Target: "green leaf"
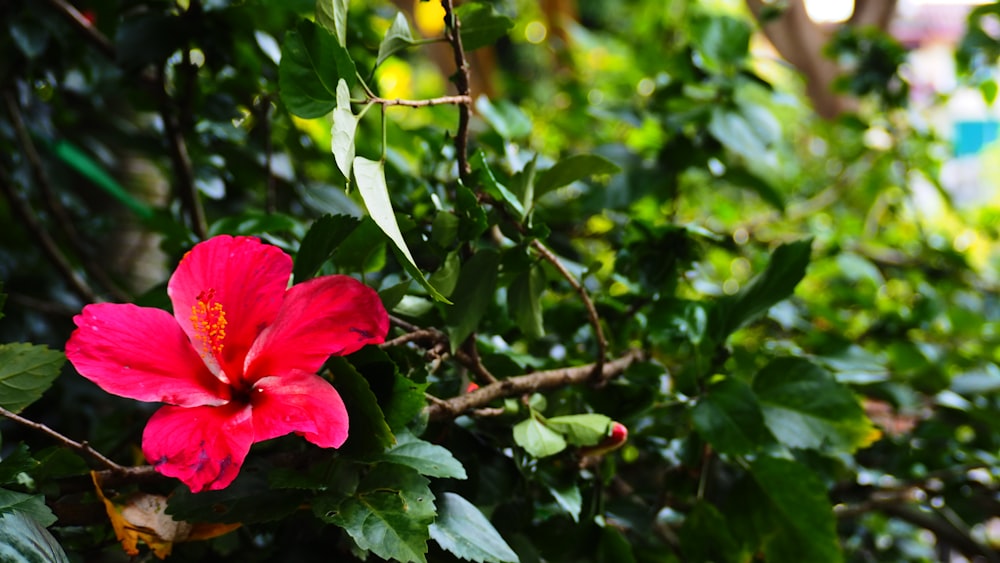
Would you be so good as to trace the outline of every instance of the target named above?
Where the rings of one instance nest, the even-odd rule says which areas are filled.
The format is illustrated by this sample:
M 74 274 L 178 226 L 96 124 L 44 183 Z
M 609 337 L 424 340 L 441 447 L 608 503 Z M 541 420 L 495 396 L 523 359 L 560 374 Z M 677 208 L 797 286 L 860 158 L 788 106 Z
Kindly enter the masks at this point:
M 714 336 L 717 342 L 723 342 L 730 334 L 770 308 L 793 294 L 795 287 L 804 276 L 810 257 L 812 238 L 781 245 L 774 250 L 766 270 L 755 277 L 736 294 L 722 299 L 717 303 Z
M 456 285 L 461 271 L 461 253 L 457 250 L 447 254 L 440 267 L 432 275 L 430 279 L 431 283 L 440 290 L 443 295 L 450 297 L 454 291 Z
M 751 463 L 750 472 L 759 489 L 761 503 L 749 507 L 753 512 L 766 511 L 771 527 L 763 544 L 766 561 L 776 563 L 796 563 L 806 561 L 813 563 L 838 562 L 843 560 L 835 528 L 836 522 L 824 485 L 818 477 L 800 464 L 790 460 L 762 457 Z
M 575 483 L 571 482 L 565 483 L 558 483 L 546 482 L 546 488 L 558 505 L 572 518 L 574 522 L 578 522 L 582 506 L 582 495 L 579 486 Z
M 378 460 L 391 462 L 413 468 L 423 475 L 434 477 L 463 479 L 467 478 L 466 471 L 460 462 L 445 448 L 422 440 L 407 432 L 397 434 L 397 444 L 378 457 Z
M 360 221 L 353 217 L 345 215 L 325 215 L 314 222 L 303 239 L 296 257 L 294 266 L 293 277 L 296 283 L 308 280 L 321 268 L 322 264 L 331 258 L 343 240 L 359 225 Z
M 496 563 L 519 562 L 518 557 L 487 518 L 471 503 L 459 495 L 451 492 L 445 492 L 440 500 L 438 517 L 430 527 L 430 536 L 445 550 L 462 559 L 479 563 L 491 562 Z
M 612 421 L 609 417 L 599 414 L 580 414 L 547 418 L 545 422 L 546 426 L 564 435 L 568 443 L 579 446 L 588 446 L 595 445 L 608 435 Z
M 350 424 L 349 438 L 341 449 L 347 452 L 379 454 L 394 443 L 395 439 L 388 425 L 368 382 L 346 359 L 334 356 L 330 358 L 326 364 L 333 375 L 333 385 L 341 396 L 347 408 Z
M 330 32 L 310 21 L 306 20 L 300 22 L 297 29 L 286 33 L 279 69 L 279 87 L 282 100 L 290 112 L 302 118 L 316 118 L 327 114 L 337 106 L 337 85 L 341 79 L 346 82 L 349 90 L 356 82 L 356 66 L 347 51 Z
M 441 302 L 451 303 L 428 282 L 421 271 L 417 267 L 400 231 L 395 215 L 392 209 L 385 178 L 384 165 L 382 161 L 372 161 L 360 156 L 354 159 L 354 171 L 361 196 L 370 216 L 382 231 L 387 236 L 403 259 L 401 263 L 406 271 L 423 286 L 434 299 Z
M 870 443 L 878 434 L 851 391 L 836 381 L 829 372 L 802 358 L 780 358 L 769 363 L 754 376 L 753 386 L 761 405 L 767 426 L 780 442 L 791 448 L 830 449 L 834 451 L 851 452 Z
M 721 512 L 707 501 L 699 500 L 684 519 L 684 524 L 677 535 L 681 541 L 681 548 L 687 561 L 716 561 L 720 563 L 737 563 L 746 559 L 740 550 L 739 544 L 729 530 L 729 526 Z
M 57 540 L 53 536 L 40 522 L 23 512 L 18 511 L 4 514 L 0 517 L 0 561 L 12 563 L 24 561 L 43 561 L 47 563 L 69 563 L 69 559 Z
M 445 313 L 445 323 L 453 351 L 463 344 L 466 338 L 475 331 L 480 321 L 493 301 L 498 276 L 499 254 L 490 248 L 478 251 L 462 268 L 453 294 L 454 304 L 448 307 Z
M 456 213 L 460 221 L 458 236 L 461 241 L 472 241 L 479 237 L 489 226 L 488 218 L 484 209 L 480 204 L 475 194 L 468 188 L 460 184 L 455 187 L 456 199 Z
M 464 50 L 468 52 L 494 43 L 503 36 L 513 27 L 514 23 L 509 17 L 499 14 L 491 4 L 475 2 L 468 2 L 456 7 L 455 14 L 460 22 L 460 34 Z
M 425 563 L 430 526 L 435 518 L 434 496 L 428 486 L 429 481 L 410 468 L 391 464 L 379 464 L 362 481 L 354 495 L 346 499 L 333 509 L 320 514 L 321 518 L 343 528 L 361 549 L 370 551 L 384 559 L 393 559 L 404 563 L 409 562 Z
M 519 107 L 506 100 L 500 100 L 494 103 L 485 96 L 479 96 L 475 102 L 476 109 L 480 116 L 502 137 L 507 140 L 512 140 L 526 137 L 531 133 L 532 122 Z M 473 4 L 469 3 L 462 6 L 475 5 L 483 6 L 483 4 Z
M 64 354 L 41 345 L 34 345 L 27 343 L 10 343 L 0 345 L 0 406 L 16 413 L 22 410 L 41 397 L 58 375 L 65 360 Z
M 696 47 L 700 55 L 701 65 L 706 69 L 718 72 L 729 66 L 737 65 L 747 57 L 752 29 L 744 19 L 723 15 L 716 15 L 702 19 L 693 26 L 693 36 Z
M 349 183 L 350 180 L 351 167 L 355 157 L 355 137 L 359 118 L 352 113 L 350 102 L 350 91 L 345 79 L 338 80 L 336 96 L 337 102 L 332 114 L 331 143 L 331 149 L 334 155 L 338 168 Z
M 727 148 L 745 158 L 748 162 L 763 161 L 769 151 L 767 143 L 749 121 L 739 112 L 727 108 L 717 107 L 712 111 L 712 118 L 708 127 L 709 132 L 721 143 Z
M 515 443 L 524 449 L 531 455 L 538 458 L 546 457 L 560 452 L 567 447 L 566 441 L 561 434 L 551 429 L 533 415 L 527 419 L 513 426 L 513 436 Z
M 346 48 L 346 37 L 348 9 L 350 0 L 317 0 L 316 5 L 316 21 L 318 22 L 331 33 L 335 35 L 338 40 L 339 45 Z
M 597 155 L 584 154 L 580 155 L 574 155 L 559 161 L 550 168 L 541 172 L 535 184 L 535 197 L 539 197 L 558 188 L 588 177 L 601 174 L 614 174 L 621 171 L 619 166 L 603 157 Z
M 509 189 L 498 181 L 488 164 L 485 155 L 482 150 L 477 150 L 470 159 L 470 163 L 472 170 L 478 172 L 479 179 L 488 193 L 495 198 L 499 198 L 510 206 L 511 210 L 515 212 L 519 217 L 525 217 L 526 212 L 524 207 L 518 197 Z
M 783 195 L 765 178 L 757 175 L 745 168 L 737 166 L 728 166 L 721 178 L 731 183 L 735 186 L 749 190 L 755 193 L 765 202 L 769 204 L 776 209 L 783 212 L 785 209 L 785 200 Z
M 694 427 L 719 452 L 735 455 L 751 453 L 772 440 L 764 421 L 760 406 L 750 386 L 737 379 L 728 377 L 713 383 L 704 396 L 699 399 L 691 414 Z
M 57 518 L 47 506 L 43 495 L 32 495 L 8 490 L 0 488 L 0 515 L 15 513 L 20 513 L 28 516 L 42 525 L 46 527 L 51 525 L 56 522 Z
M 398 12 L 393 22 L 387 31 L 380 45 L 375 65 L 376 68 L 382 64 L 385 60 L 397 52 L 406 48 L 414 44 L 414 40 L 407 20 L 405 16 L 402 12 Z
M 637 563 L 636 557 L 633 551 L 632 546 L 621 530 L 611 525 L 605 525 L 601 528 L 601 532 L 595 556 L 595 563 Z
M 530 339 L 537 339 L 544 336 L 543 313 L 541 302 L 541 296 L 546 288 L 547 282 L 544 271 L 538 264 L 534 264 L 526 271 L 521 273 L 512 281 L 507 293 L 507 299 L 508 309 L 512 317 L 526 337 Z
M 24 472 L 29 472 L 39 466 L 39 462 L 31 457 L 28 447 L 23 443 L 19 443 L 16 448 L 6 455 L 0 462 L 0 485 L 4 485 L 12 483 L 16 481 L 18 475 Z

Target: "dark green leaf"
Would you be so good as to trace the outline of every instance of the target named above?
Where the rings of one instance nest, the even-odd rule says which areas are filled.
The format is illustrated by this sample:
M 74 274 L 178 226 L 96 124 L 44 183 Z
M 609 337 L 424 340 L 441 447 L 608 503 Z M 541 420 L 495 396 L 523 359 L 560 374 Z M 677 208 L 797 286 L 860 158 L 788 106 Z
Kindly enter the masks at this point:
M 25 512 L 18 511 L 0 514 L 0 560 L 10 563 L 34 561 L 41 561 L 45 563 L 70 563 L 61 545 L 40 522 Z
M 766 270 L 755 277 L 736 294 L 722 299 L 718 303 L 715 313 L 718 315 L 715 333 L 716 342 L 722 342 L 733 332 L 766 311 L 774 305 L 792 295 L 796 286 L 804 276 L 810 258 L 812 239 L 808 239 L 781 245 L 774 250 Z
M 330 32 L 305 19 L 298 26 L 297 30 L 289 31 L 286 35 L 279 67 L 279 85 L 282 100 L 291 113 L 304 118 L 320 117 L 332 111 L 337 105 L 337 84 L 342 78 L 350 89 L 356 82 L 356 68 L 347 51 Z
M 410 468 L 392 464 L 380 464 L 363 479 L 354 495 L 346 499 L 334 508 L 321 514 L 321 518 L 343 528 L 362 549 L 370 551 L 384 559 L 393 559 L 404 563 L 409 562 L 424 563 L 430 526 L 435 518 L 434 496 L 428 486 L 429 481 Z
M 599 414 L 580 414 L 547 418 L 544 423 L 551 429 L 564 435 L 569 444 L 580 446 L 588 446 L 595 445 L 608 435 L 612 421 L 609 417 Z
M 453 295 L 455 299 L 454 304 L 446 308 L 445 321 L 453 351 L 463 344 L 466 338 L 474 332 L 487 309 L 492 304 L 498 275 L 499 255 L 496 251 L 489 249 L 478 251 L 462 268 Z
M 545 486 L 558 505 L 571 517 L 574 522 L 578 522 L 583 502 L 582 495 L 579 486 L 575 483 L 571 482 L 565 483 L 555 483 L 547 482 Z
M 521 273 L 512 281 L 507 294 L 508 309 L 512 317 L 526 337 L 530 339 L 541 338 L 545 334 L 543 322 L 543 310 L 541 302 L 541 296 L 546 287 L 546 277 L 543 269 L 537 264 L 532 266 L 526 271 Z
M 44 495 L 32 495 L 8 490 L 0 488 L 0 515 L 16 513 L 20 513 L 29 517 L 45 527 L 49 526 L 56 522 L 57 518 L 48 507 L 45 503 Z
M 293 276 L 296 283 L 308 280 L 319 270 L 323 263 L 330 259 L 341 243 L 361 223 L 358 219 L 345 215 L 325 215 L 314 222 L 302 241 L 295 262 Z
M 41 397 L 58 375 L 65 358 L 62 352 L 48 349 L 44 346 L 25 343 L 0 344 L 0 406 L 17 413 Z
M 350 426 L 349 437 L 342 449 L 349 452 L 379 454 L 393 444 L 395 440 L 375 397 L 366 379 L 346 360 L 340 357 L 331 357 L 326 364 L 333 375 L 333 384 L 343 399 L 348 411 Z
M 870 443 L 878 434 L 851 391 L 836 381 L 829 372 L 802 358 L 780 358 L 773 361 L 758 372 L 753 381 L 753 388 L 760 402 L 767 425 L 780 442 L 791 448 L 830 449 L 836 451 L 851 452 Z
M 692 422 L 699 433 L 719 452 L 736 455 L 751 453 L 772 440 L 768 432 L 758 401 L 749 385 L 735 378 L 730 377 L 714 382 L 692 410 Z
M 29 472 L 39 466 L 39 462 L 31 457 L 28 447 L 21 442 L 0 461 L 0 485 L 5 485 L 15 482 L 19 474 L 25 472 Z
M 711 561 L 721 563 L 736 563 L 746 560 L 745 554 L 741 553 L 739 544 L 733 536 L 723 515 L 717 508 L 707 501 L 700 500 L 688 514 L 678 534 L 681 541 L 681 548 L 687 560 L 692 561 Z
M 516 444 L 523 448 L 531 455 L 538 458 L 546 457 L 560 452 L 568 446 L 562 435 L 548 427 L 534 416 L 531 417 L 513 426 L 513 437 Z
M 459 278 L 461 270 L 461 256 L 458 250 L 448 253 L 438 270 L 431 276 L 430 281 L 435 287 L 439 288 L 440 292 L 447 297 L 451 297 Z
M 747 56 L 752 29 L 745 19 L 721 15 L 702 19 L 694 27 L 694 34 L 695 44 L 701 57 L 700 61 L 703 67 L 718 72 L 728 66 L 738 65 Z
M 439 502 L 439 515 L 430 528 L 430 536 L 445 550 L 462 559 L 479 563 L 492 562 L 499 563 L 518 562 L 519 558 L 489 521 L 472 503 L 455 493 L 445 492 Z
M 414 44 L 414 40 L 407 19 L 403 13 L 399 11 L 386 33 L 380 45 L 375 65 L 377 67 L 381 65 L 386 59 L 397 52 L 406 48 Z
M 619 166 L 603 157 L 597 155 L 583 154 L 571 156 L 560 161 L 550 168 L 540 173 L 535 185 L 535 194 L 536 198 L 558 188 L 594 175 L 605 174 L 614 174 L 620 171 Z
M 470 164 L 473 170 L 478 172 L 479 178 L 487 192 L 495 198 L 500 199 L 509 205 L 512 211 L 522 218 L 525 216 L 525 209 L 518 197 L 509 189 L 497 180 L 485 159 L 485 155 L 482 150 L 478 150 L 470 159 Z
M 348 11 L 350 0 L 316 0 L 316 21 L 318 22 L 331 33 L 336 36 L 340 45 L 346 47 L 346 36 Z
M 596 554 L 596 563 L 637 563 L 637 560 L 627 537 L 617 528 L 611 525 L 606 525 L 601 528 L 601 532 Z
M 496 12 L 492 4 L 475 2 L 466 2 L 456 7 L 455 14 L 460 22 L 460 33 L 464 50 L 468 52 L 494 43 L 514 26 L 513 20 Z
M 66 448 L 53 446 L 35 453 L 35 457 L 39 464 L 31 473 L 32 477 L 39 482 L 47 480 L 79 475 L 85 475 L 91 470 L 84 459 Z
M 252 236 L 258 236 L 262 234 L 285 232 L 295 232 L 299 227 L 298 219 L 282 213 L 268 213 L 258 210 L 249 210 L 243 213 L 228 215 L 213 223 L 209 230 L 209 235 L 214 236 L 221 234 Z
M 397 434 L 397 443 L 378 457 L 378 460 L 391 462 L 413 468 L 423 475 L 434 477 L 463 479 L 467 478 L 466 471 L 460 462 L 445 448 L 422 440 L 407 432 Z
M 284 489 L 270 489 L 262 471 L 244 467 L 236 479 L 226 489 L 191 493 L 189 487 L 182 485 L 177 487 L 169 497 L 166 512 L 177 520 L 196 522 L 231 523 L 238 523 L 248 524 L 280 520 L 298 509 L 308 496 L 308 492 L 304 490 Z

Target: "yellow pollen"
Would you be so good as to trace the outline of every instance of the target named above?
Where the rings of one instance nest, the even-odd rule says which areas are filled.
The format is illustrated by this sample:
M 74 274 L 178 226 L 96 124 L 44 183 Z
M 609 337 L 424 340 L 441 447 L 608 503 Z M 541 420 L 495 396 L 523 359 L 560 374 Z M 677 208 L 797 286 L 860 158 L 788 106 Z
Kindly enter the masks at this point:
M 214 301 L 214 288 L 199 294 L 196 302 L 192 307 L 190 320 L 194 329 L 194 337 L 201 344 L 202 356 L 221 353 L 226 333 L 227 320 L 222 304 Z

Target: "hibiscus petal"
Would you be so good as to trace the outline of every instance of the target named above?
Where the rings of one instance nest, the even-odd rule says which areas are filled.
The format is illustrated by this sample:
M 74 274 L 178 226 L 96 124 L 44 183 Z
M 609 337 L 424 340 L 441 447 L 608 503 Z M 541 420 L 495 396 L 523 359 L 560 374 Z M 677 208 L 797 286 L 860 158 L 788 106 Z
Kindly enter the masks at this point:
M 283 305 L 273 324 L 263 331 L 247 355 L 246 377 L 249 382 L 268 375 L 280 375 L 295 369 L 314 372 L 332 355 L 345 355 L 355 352 L 366 344 L 383 342 L 388 331 L 388 316 L 377 293 L 371 288 L 348 276 L 334 275 L 317 278 L 294 286 L 288 290 Z
M 229 392 L 222 382 L 212 375 L 170 313 L 159 309 L 140 307 L 130 304 L 101 303 L 88 305 L 73 319 L 77 326 L 66 345 L 66 355 L 79 373 L 110 393 L 142 401 L 163 402 L 181 406 L 216 405 L 225 403 L 229 397 Z
M 147 424 L 142 439 L 142 449 L 147 459 L 158 472 L 166 476 L 178 478 L 194 492 L 226 488 L 235 478 L 255 438 L 250 406 L 237 403 L 231 403 L 223 406 L 186 408 L 166 406 L 155 412 Z
M 172 301 L 177 321 L 203 356 L 216 359 L 218 366 L 209 364 L 217 371 L 219 367 L 233 381 L 241 376 L 246 353 L 258 335 L 278 314 L 292 271 L 292 259 L 277 247 L 264 244 L 256 238 L 221 235 L 198 244 L 181 260 L 168 285 L 168 294 Z
M 348 415 L 342 399 L 330 383 L 314 374 L 298 370 L 281 376 L 267 376 L 257 381 L 252 392 L 253 418 L 255 440 L 260 441 L 295 432 L 303 436 L 309 441 L 321 447 L 340 447 L 348 437 Z

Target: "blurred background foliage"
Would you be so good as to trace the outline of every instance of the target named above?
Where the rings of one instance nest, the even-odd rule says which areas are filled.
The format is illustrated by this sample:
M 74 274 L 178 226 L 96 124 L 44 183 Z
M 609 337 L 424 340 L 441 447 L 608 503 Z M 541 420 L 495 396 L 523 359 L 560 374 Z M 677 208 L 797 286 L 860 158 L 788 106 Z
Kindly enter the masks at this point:
M 487 37 L 469 52 L 474 110 L 469 132 L 470 175 L 460 183 L 456 106 L 385 107 L 384 126 L 376 106 L 359 121 L 356 154 L 384 160 L 392 205 L 415 264 L 455 306 L 433 300 L 405 269 L 331 156 L 331 120 L 295 116 L 283 102 L 280 65 L 288 32 L 316 13 L 316 2 L 252 0 L 122 1 L 0 0 L 0 87 L 4 98 L 0 118 L 0 278 L 5 299 L 0 340 L 63 347 L 75 313 L 96 299 L 166 307 L 165 281 L 182 253 L 198 240 L 219 233 L 255 235 L 296 255 L 310 232 L 351 234 L 312 250 L 313 272 L 356 274 L 379 290 L 399 322 L 392 336 L 437 327 L 453 339 L 449 346 L 395 345 L 382 356 L 349 359 L 369 381 L 394 433 L 407 429 L 451 451 L 469 473 L 468 481 L 435 480 L 434 491 L 459 493 L 487 515 L 522 561 L 1000 561 L 998 289 L 996 147 L 987 149 L 981 189 L 972 203 L 957 201 L 940 180 L 952 152 L 947 135 L 926 116 L 949 101 L 943 94 L 919 109 L 910 103 L 906 48 L 879 28 L 843 25 L 831 33 L 823 55 L 846 70 L 831 85 L 848 104 L 831 114 L 818 112 L 802 74 L 767 47 L 759 26 L 782 16 L 780 2 L 762 14 L 737 1 L 630 0 L 626 2 L 485 1 L 502 33 L 473 28 L 465 43 Z M 354 2 L 350 6 L 345 44 L 362 80 L 381 99 L 427 99 L 454 93 L 452 51 L 441 41 L 401 50 L 375 68 L 380 43 L 400 10 L 417 38 L 444 34 L 443 11 L 438 2 Z M 634 354 L 637 360 L 603 386 L 572 385 L 492 402 L 493 416 L 422 417 L 393 403 L 392 383 L 370 367 L 388 358 L 399 377 L 444 400 L 490 382 L 451 354 L 463 349 L 497 378 L 596 362 L 604 351 L 579 294 L 534 245 L 543 242 L 595 300 L 610 360 Z M 107 396 L 67 368 L 48 393 L 23 413 L 126 463 L 142 463 L 136 447 L 149 407 Z M 363 556 L 356 537 L 289 509 L 277 521 L 250 516 L 241 530 L 208 542 L 177 545 L 179 560 L 309 561 Z M 7 483 L 11 490 L 43 494 L 60 519 L 51 529 L 74 561 L 124 560 L 107 525 L 58 506 L 90 501 L 75 484 L 81 462 L 56 460 Z M 628 444 L 605 456 L 586 457 L 574 446 L 549 456 L 547 438 L 517 439 L 515 424 L 597 412 L 629 427 Z M 977 7 L 957 54 L 959 81 L 993 103 L 999 45 L 994 27 L 1000 6 Z M 3 421 L 2 457 L 26 443 L 36 460 L 56 458 L 47 437 Z M 255 448 L 251 458 L 300 449 L 299 443 L 284 438 Z M 186 505 L 192 519 L 209 517 L 209 508 Z M 454 557 L 432 544 L 430 561 Z

